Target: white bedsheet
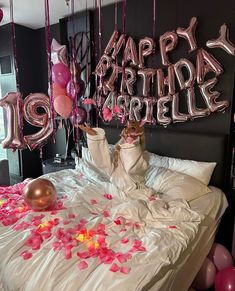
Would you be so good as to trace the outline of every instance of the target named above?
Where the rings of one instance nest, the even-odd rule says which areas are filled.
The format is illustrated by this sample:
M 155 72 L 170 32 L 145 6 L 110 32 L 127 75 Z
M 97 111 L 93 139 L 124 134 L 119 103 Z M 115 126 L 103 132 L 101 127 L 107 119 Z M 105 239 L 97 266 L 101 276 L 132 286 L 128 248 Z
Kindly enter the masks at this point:
M 68 195 L 64 202 L 65 209 L 61 209 L 57 213 L 45 212 L 42 224 L 57 217 L 59 224 L 51 230 L 52 235 L 49 239 L 45 239 L 38 250 L 31 250 L 26 244 L 32 231 L 33 226 L 17 231 L 10 227 L 0 227 L 0 279 L 3 291 L 73 291 L 77 290 L 88 291 L 120 290 L 124 291 L 141 290 L 148 290 L 151 282 L 158 282 L 152 290 L 177 290 L 175 289 L 164 289 L 166 278 L 170 278 L 169 271 L 178 262 L 190 243 L 194 242 L 199 232 L 198 227 L 205 222 L 204 212 L 192 210 L 184 200 L 171 201 L 168 206 L 160 199 L 155 200 L 150 197 L 137 196 L 136 199 L 127 197 L 125 193 L 118 190 L 108 182 L 104 176 L 93 168 L 87 166 L 85 162 L 81 161 L 77 170 L 66 170 L 59 172 L 45 175 L 44 177 L 50 179 L 56 186 L 59 195 Z M 75 227 L 81 219 L 87 221 L 82 228 L 96 231 L 93 239 L 104 238 L 108 248 L 115 259 L 111 262 L 101 262 L 100 256 L 82 259 L 75 254 L 87 250 L 88 245 L 79 241 L 72 249 L 72 257 L 65 260 L 66 251 L 53 251 L 53 244 L 56 240 L 55 233 L 59 227 L 64 231 Z M 31 251 L 33 255 L 32 259 L 24 260 L 20 254 L 24 251 Z M 110 268 L 115 262 L 124 272 L 110 272 Z M 29 213 L 22 220 L 31 223 L 32 218 L 39 213 Z M 88 264 L 88 268 L 79 271 L 78 264 L 82 261 Z M 98 235 L 97 226 L 105 229 L 105 235 Z M 70 215 L 76 214 L 74 218 L 69 219 Z M 107 193 L 113 195 L 104 197 Z M 133 250 L 133 246 L 140 250 Z M 129 274 L 124 274 L 129 269 Z M 23 222 L 19 220 L 16 224 Z

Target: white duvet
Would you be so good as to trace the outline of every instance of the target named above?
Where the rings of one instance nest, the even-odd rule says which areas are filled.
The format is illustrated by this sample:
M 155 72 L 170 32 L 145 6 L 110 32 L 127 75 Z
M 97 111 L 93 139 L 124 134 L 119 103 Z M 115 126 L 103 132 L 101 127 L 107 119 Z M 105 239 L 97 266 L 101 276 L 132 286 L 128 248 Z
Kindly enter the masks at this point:
M 171 201 L 167 204 L 158 197 L 147 197 L 138 192 L 136 196 L 129 197 L 123 192 L 116 189 L 101 173 L 81 159 L 76 170 L 66 170 L 50 174 L 44 176 L 52 181 L 57 189 L 58 195 L 62 198 L 64 209 L 56 211 L 39 213 L 35 212 L 30 212 L 11 226 L 0 226 L 0 290 L 7 291 L 73 291 L 77 290 L 88 291 L 97 291 L 120 290 L 124 291 L 141 290 L 148 290 L 157 281 L 165 275 L 168 269 L 174 266 L 180 256 L 197 234 L 198 226 L 203 218 L 196 212 L 191 210 L 186 202 L 182 200 Z M 42 229 L 39 236 L 34 233 L 38 228 Z M 48 227 L 51 221 L 54 223 L 52 227 Z M 164 290 L 164 286 L 160 286 L 158 290 Z

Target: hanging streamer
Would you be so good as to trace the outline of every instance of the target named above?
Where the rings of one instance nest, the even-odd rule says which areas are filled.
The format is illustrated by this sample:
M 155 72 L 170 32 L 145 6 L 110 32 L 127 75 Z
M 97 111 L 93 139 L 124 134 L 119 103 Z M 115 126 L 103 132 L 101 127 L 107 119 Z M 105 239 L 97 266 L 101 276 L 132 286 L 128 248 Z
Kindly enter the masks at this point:
M 48 71 L 48 80 L 50 96 L 50 102 L 52 121 L 53 132 L 54 134 L 56 129 L 55 116 L 54 101 L 54 97 L 52 87 L 52 71 L 51 52 L 51 45 L 52 39 L 50 27 L 50 17 L 49 0 L 44 0 L 45 16 L 45 31 L 46 51 L 47 55 Z M 53 138 L 54 142 L 55 144 L 55 138 Z
M 14 19 L 13 0 L 10 0 L 10 18 L 11 22 L 12 38 L 13 55 L 14 59 L 14 63 L 16 80 L 17 96 L 17 108 L 19 119 L 19 132 L 20 138 L 23 138 L 23 103 L 20 92 L 19 77 L 19 72 L 17 56 L 16 39 L 15 24 Z

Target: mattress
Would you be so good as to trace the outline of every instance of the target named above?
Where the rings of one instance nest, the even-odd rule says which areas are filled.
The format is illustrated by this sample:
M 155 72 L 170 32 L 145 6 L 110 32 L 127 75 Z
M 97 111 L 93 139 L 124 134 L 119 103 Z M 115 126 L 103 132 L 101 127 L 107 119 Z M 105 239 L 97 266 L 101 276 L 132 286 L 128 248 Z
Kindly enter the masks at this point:
M 144 290 L 161 291 L 187 291 L 191 285 L 192 282 L 198 272 L 214 241 L 216 232 L 221 218 L 227 207 L 228 203 L 225 194 L 220 189 L 210 186 L 211 192 L 189 203 L 191 208 L 197 212 L 204 215 L 204 219 L 198 230 L 198 234 L 188 247 L 186 251 L 182 254 L 180 258 L 162 278 L 155 283 L 154 278 Z
M 227 205 L 224 196 L 220 190 L 214 188 L 212 192 L 191 203 L 191 209 L 185 201 L 171 201 L 166 208 L 164 201 L 150 197 L 143 199 L 129 199 L 122 191 L 118 191 L 103 175 L 85 163 L 81 161 L 77 170 L 65 170 L 43 176 L 55 183 L 59 196 L 64 201 L 56 211 L 39 214 L 26 211 L 14 225 L 7 225 L 0 227 L 0 274 L 1 290 L 8 291 L 52 291 L 59 290 L 74 291 L 78 290 L 85 291 L 121 290 L 126 291 L 138 290 L 181 291 L 187 290 L 210 248 L 221 216 Z M 83 243 L 81 231 L 86 231 L 86 235 L 92 236 L 93 244 L 98 244 L 98 251 L 92 246 L 94 253 L 88 252 L 88 242 Z M 21 196 L 14 194 L 18 204 L 21 200 Z M 15 208 L 19 206 L 14 204 Z

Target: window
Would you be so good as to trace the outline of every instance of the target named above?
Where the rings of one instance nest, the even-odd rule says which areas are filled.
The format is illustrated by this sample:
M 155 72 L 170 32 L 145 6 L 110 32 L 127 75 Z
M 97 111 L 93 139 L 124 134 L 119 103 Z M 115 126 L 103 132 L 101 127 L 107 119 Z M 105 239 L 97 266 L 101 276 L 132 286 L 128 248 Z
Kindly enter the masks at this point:
M 10 56 L 3 56 L 1 57 L 0 58 L 0 75 L 11 74 L 12 72 L 11 60 Z

